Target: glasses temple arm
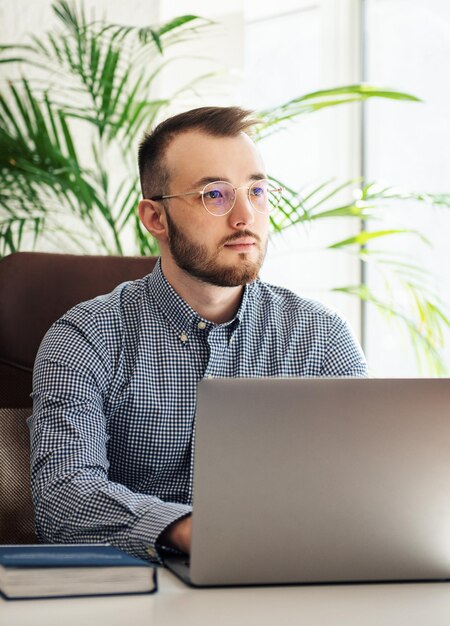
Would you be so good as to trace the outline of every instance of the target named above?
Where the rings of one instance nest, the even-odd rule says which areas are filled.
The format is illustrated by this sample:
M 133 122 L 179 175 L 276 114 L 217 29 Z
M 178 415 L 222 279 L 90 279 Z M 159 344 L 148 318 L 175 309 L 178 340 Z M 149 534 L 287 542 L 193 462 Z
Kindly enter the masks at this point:
M 194 191 L 192 192 L 188 192 L 180 194 L 164 195 L 159 195 L 150 197 L 149 199 L 155 201 L 159 201 L 165 199 L 173 198 L 175 197 L 179 197 L 191 195 L 200 194 L 203 192 L 199 191 Z

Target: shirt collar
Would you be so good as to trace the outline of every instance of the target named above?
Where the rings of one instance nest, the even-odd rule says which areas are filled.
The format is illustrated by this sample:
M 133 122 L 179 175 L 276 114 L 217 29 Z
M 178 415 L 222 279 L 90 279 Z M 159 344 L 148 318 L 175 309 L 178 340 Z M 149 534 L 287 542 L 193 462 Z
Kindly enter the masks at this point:
M 228 322 L 220 325 L 211 322 L 203 318 L 186 303 L 176 292 L 164 276 L 161 265 L 161 261 L 159 258 L 148 279 L 148 284 L 149 290 L 154 299 L 155 303 L 174 326 L 178 332 L 190 332 L 194 325 L 197 326 L 199 322 L 205 322 L 208 327 L 227 326 L 234 330 L 243 319 L 250 295 L 253 290 L 256 281 L 245 286 L 240 306 L 234 318 Z

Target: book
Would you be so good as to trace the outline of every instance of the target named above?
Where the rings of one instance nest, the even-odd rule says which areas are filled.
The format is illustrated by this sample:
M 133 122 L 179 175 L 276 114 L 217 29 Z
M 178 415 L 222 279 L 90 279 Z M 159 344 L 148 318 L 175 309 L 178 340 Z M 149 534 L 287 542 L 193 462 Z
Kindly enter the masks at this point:
M 151 593 L 157 591 L 157 582 L 156 567 L 148 562 L 134 557 L 110 545 L 98 544 L 41 544 L 37 545 L 0 545 L 0 591 L 6 599 L 19 599 L 73 596 Z

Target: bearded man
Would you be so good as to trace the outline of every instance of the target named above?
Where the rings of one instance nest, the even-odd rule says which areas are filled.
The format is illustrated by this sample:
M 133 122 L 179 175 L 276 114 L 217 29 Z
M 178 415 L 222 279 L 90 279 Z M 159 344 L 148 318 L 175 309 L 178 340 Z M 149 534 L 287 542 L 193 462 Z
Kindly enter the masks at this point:
M 77 305 L 53 325 L 44 339 L 36 360 L 33 385 L 32 446 L 32 485 L 38 535 L 45 542 L 108 542 L 141 558 L 160 559 L 164 549 L 191 550 L 192 458 L 197 382 L 206 377 L 367 376 L 365 359 L 348 325 L 336 313 L 280 287 L 265 284 L 257 278 L 268 246 L 269 212 L 282 192 L 269 181 L 260 155 L 249 134 L 255 122 L 250 113 L 237 107 L 203 107 L 169 118 L 144 137 L 138 154 L 142 193 L 138 214 L 143 225 L 160 244 L 160 257 L 152 273 L 142 279 L 119 285 L 111 294 Z

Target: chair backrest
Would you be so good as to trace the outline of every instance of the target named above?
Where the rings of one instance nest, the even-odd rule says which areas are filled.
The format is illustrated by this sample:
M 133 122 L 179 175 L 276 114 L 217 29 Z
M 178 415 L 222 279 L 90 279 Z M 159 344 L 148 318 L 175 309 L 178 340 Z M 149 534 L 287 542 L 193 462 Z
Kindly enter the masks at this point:
M 19 252 L 3 258 L 0 262 L 0 407 L 31 407 L 31 375 L 35 357 L 41 341 L 51 324 L 75 304 L 108 292 L 122 282 L 140 278 L 151 272 L 158 257 L 139 257 L 83 256 L 47 253 Z
M 13 254 L 0 260 L 0 544 L 9 543 L 21 544 L 38 542 L 34 532 L 34 518 L 30 490 L 29 462 L 30 450 L 29 435 L 26 419 L 31 413 L 31 398 L 32 370 L 36 354 L 42 339 L 51 324 L 75 304 L 108 292 L 122 282 L 140 278 L 151 272 L 158 257 L 106 257 L 24 252 Z
M 0 544 L 37 543 L 34 527 L 34 515 L 30 487 L 30 445 L 28 428 L 26 420 L 30 413 L 30 409 L 20 408 L 18 409 L 0 409 L 0 427 L 1 431 L 0 442 Z

